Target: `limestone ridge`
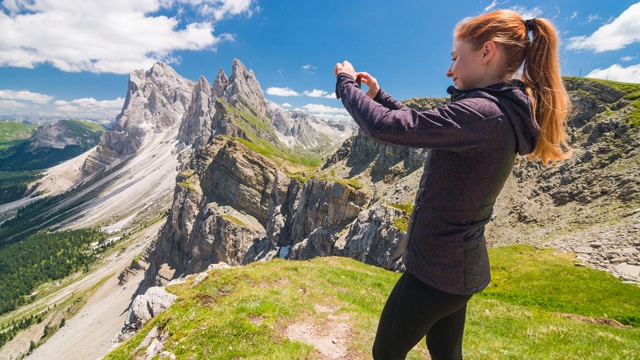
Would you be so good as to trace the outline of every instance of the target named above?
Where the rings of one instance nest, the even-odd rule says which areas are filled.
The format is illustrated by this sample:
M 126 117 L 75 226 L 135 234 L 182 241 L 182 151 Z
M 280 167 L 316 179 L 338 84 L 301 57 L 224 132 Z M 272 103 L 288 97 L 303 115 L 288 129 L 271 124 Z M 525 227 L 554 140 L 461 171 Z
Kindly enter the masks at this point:
M 209 142 L 212 135 L 212 120 L 215 110 L 212 106 L 212 98 L 214 98 L 211 87 L 204 77 L 200 77 L 193 90 L 190 104 L 186 113 L 185 118 L 181 123 L 178 136 L 179 141 L 187 145 L 192 145 L 197 148 Z
M 131 156 L 145 144 L 151 135 L 172 127 L 181 121 L 191 101 L 191 95 L 193 88 L 193 82 L 180 76 L 169 66 L 159 61 L 148 70 L 137 70 L 130 73 L 126 99 L 122 111 L 116 118 L 116 123 L 114 129 L 103 133 L 97 152 L 88 158 L 84 166 L 84 172 L 90 174 L 105 168 L 117 160 Z
M 196 154 L 198 164 L 192 169 L 179 175 L 173 203 L 168 219 L 150 256 L 150 266 L 146 276 L 147 286 L 159 285 L 183 275 L 202 271 L 212 264 L 224 262 L 234 266 L 279 256 L 295 259 L 306 259 L 318 256 L 336 255 L 345 248 L 345 243 L 335 244 L 347 235 L 349 226 L 368 205 L 371 196 L 366 192 L 333 182 L 314 180 L 303 183 L 280 172 L 273 162 L 255 153 L 237 140 L 217 136 L 207 149 Z
M 173 69 L 164 63 L 158 62 L 148 71 L 139 70 L 131 73 L 125 103 L 121 112 L 116 118 L 116 124 L 114 129 L 106 134 L 104 144 L 107 147 L 123 155 L 131 155 L 144 144 L 145 136 L 154 131 L 158 131 L 172 126 L 181 120 L 190 101 L 193 83 L 177 74 Z
M 352 129 L 349 125 L 325 122 L 299 111 L 289 111 L 265 99 L 259 83 L 253 71 L 247 69 L 240 60 L 234 59 L 232 67 L 232 73 L 229 78 L 220 67 L 212 86 L 202 76 L 195 86 L 185 118 L 181 125 L 179 137 L 180 142 L 196 149 L 210 142 L 217 133 L 243 138 L 250 141 L 253 136 L 266 139 L 280 148 L 300 149 L 319 152 L 324 154 L 332 151 L 351 134 Z M 244 112 L 259 120 L 258 124 L 239 123 L 238 117 L 233 114 L 238 111 Z

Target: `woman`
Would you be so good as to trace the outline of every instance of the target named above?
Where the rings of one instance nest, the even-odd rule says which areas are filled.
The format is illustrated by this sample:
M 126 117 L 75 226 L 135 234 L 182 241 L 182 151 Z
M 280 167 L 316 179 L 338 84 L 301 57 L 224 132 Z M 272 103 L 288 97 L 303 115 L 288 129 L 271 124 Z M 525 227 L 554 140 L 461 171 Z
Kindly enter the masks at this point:
M 490 282 L 489 264 L 484 234 L 484 227 L 490 220 L 496 198 L 510 174 L 517 154 L 540 160 L 545 166 L 567 159 L 569 150 L 563 127 L 569 109 L 569 100 L 561 79 L 557 50 L 557 35 L 551 23 L 544 19 L 524 20 L 514 11 L 500 10 L 462 21 L 455 27 L 451 65 L 446 75 L 453 80 L 455 87 L 450 87 L 452 102 L 429 111 L 419 112 L 406 107 L 381 90 L 375 78 L 365 72 L 356 72 L 349 62 L 338 63 L 335 68 L 337 79 L 336 93 L 349 113 L 367 135 L 382 143 L 432 149 L 429 153 L 416 197 L 403 257 L 406 270 L 392 291 L 382 312 L 373 350 L 374 359 L 402 359 L 425 336 L 431 359 L 461 359 L 466 305 L 472 295 L 484 289 Z M 511 79 L 524 63 L 521 80 Z M 369 88 L 365 94 L 356 79 L 360 80 Z

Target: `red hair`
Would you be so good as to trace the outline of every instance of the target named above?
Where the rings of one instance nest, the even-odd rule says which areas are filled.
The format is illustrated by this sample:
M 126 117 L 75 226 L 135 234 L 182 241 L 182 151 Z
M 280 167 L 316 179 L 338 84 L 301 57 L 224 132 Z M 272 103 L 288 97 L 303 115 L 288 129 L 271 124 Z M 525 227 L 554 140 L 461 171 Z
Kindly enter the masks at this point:
M 527 93 L 532 102 L 534 118 L 540 129 L 539 139 L 533 152 L 527 156 L 533 159 L 540 158 L 543 165 L 547 166 L 551 163 L 568 159 L 571 153 L 571 149 L 567 141 L 564 127 L 570 108 L 570 101 L 561 77 L 558 54 L 558 39 L 555 29 L 549 20 L 540 18 L 525 21 L 519 14 L 510 10 L 499 10 L 461 21 L 454 30 L 454 38 L 468 41 L 477 51 L 488 41 L 492 41 L 503 50 L 504 68 L 503 78 L 512 77 L 524 63 L 521 79 L 526 86 Z M 533 39 L 529 40 L 529 31 Z

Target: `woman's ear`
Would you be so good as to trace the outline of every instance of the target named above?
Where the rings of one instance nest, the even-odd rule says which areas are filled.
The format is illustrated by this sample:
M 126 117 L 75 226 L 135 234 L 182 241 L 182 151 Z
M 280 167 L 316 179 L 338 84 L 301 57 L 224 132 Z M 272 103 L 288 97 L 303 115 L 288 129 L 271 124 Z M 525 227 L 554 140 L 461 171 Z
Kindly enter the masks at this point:
M 497 49 L 496 43 L 492 41 L 488 41 L 486 42 L 485 42 L 482 48 L 482 59 L 481 64 L 485 64 L 492 60 L 495 56 Z

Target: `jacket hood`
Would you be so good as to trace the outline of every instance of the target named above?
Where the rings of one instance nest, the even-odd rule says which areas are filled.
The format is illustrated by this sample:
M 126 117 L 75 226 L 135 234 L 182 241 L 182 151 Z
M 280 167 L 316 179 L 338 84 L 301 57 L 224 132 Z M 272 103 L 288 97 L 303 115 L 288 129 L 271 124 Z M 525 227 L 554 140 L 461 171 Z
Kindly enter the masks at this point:
M 539 127 L 533 118 L 531 102 L 524 89 L 524 84 L 518 80 L 512 80 L 509 84 L 503 83 L 496 84 L 483 88 L 478 88 L 467 90 L 459 90 L 452 86 L 446 90 L 451 96 L 451 101 L 453 102 L 469 96 L 486 98 L 496 103 L 508 116 L 516 135 L 517 143 L 517 150 L 520 155 L 526 155 L 532 153 L 537 143 L 539 134 Z

